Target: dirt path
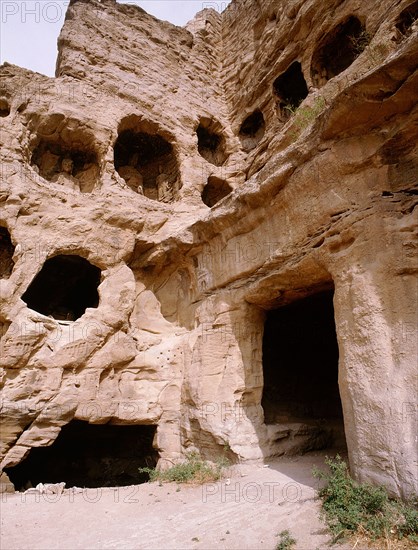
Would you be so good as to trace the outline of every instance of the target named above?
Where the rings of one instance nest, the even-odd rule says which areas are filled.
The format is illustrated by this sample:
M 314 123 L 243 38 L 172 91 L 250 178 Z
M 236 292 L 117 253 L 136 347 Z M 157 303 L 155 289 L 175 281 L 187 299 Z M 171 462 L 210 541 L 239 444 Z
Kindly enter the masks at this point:
M 1 504 L 1 549 L 168 549 L 274 549 L 278 540 L 277 534 L 287 528 L 297 541 L 296 550 L 312 550 L 329 548 L 330 538 L 319 518 L 319 503 L 315 499 L 316 482 L 311 475 L 312 465 L 323 465 L 323 455 L 317 454 L 302 457 L 282 459 L 267 466 L 246 466 L 234 467 L 231 477 L 219 483 L 196 487 L 181 485 L 155 483 L 123 488 L 85 489 L 77 494 L 67 490 L 60 496 L 17 493 L 3 497 Z M 349 547 L 337 546 L 341 550 Z

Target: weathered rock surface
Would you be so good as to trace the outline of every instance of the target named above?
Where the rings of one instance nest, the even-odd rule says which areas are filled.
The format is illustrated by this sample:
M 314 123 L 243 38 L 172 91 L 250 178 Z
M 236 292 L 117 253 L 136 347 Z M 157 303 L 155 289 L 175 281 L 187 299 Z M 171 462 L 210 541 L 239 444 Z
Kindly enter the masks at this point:
M 163 465 L 195 447 L 212 459 L 226 446 L 239 461 L 257 460 L 297 449 L 292 438 L 305 426 L 290 421 L 264 424 L 262 342 L 266 312 L 325 289 L 335 289 L 334 305 L 339 354 L 339 384 L 351 470 L 358 479 L 385 484 L 393 494 L 406 496 L 416 490 L 417 256 L 416 240 L 418 48 L 415 3 L 408 1 L 277 1 L 236 0 L 221 14 L 204 9 L 184 29 L 156 20 L 137 7 L 117 4 L 112 0 L 71 0 L 60 39 L 56 78 L 52 79 L 5 63 L 0 69 L 1 174 L 0 295 L 2 415 L 2 469 L 21 463 L 32 447 L 49 446 L 72 418 L 99 424 L 156 424 L 155 446 Z M 83 301 L 84 286 L 66 300 L 58 289 L 69 289 L 64 256 L 82 257 L 101 270 L 98 303 L 86 302 L 80 315 L 68 306 L 68 300 Z M 48 313 L 30 306 L 21 297 L 31 288 L 42 304 L 50 301 Z M 46 260 L 53 257 L 63 261 L 40 282 Z M 93 280 L 78 267 L 71 284 L 90 284 Z

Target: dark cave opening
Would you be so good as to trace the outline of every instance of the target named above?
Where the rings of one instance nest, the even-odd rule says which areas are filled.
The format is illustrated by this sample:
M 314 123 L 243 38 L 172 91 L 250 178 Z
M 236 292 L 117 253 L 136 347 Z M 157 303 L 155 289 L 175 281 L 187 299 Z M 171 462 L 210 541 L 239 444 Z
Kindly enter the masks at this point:
M 4 118 L 10 115 L 10 106 L 8 102 L 5 98 L 0 98 L 0 117 Z
M 99 178 L 99 162 L 97 153 L 89 146 L 89 140 L 87 136 L 85 138 L 86 145 L 82 146 L 83 136 L 74 136 L 74 145 L 64 141 L 59 137 L 55 140 L 41 139 L 32 154 L 31 163 L 36 166 L 41 176 L 51 182 L 60 184 L 69 189 L 81 191 L 83 193 L 88 193 L 92 192 Z
M 364 27 L 358 18 L 351 15 L 348 19 L 341 23 L 325 36 L 313 54 L 311 68 L 311 75 L 314 85 L 319 87 L 348 68 L 366 47 L 370 39 Z
M 289 118 L 294 110 L 297 108 L 308 95 L 308 90 L 300 62 L 294 61 L 284 73 L 277 77 L 273 84 L 274 93 L 279 99 L 278 107 L 281 116 L 285 118 Z
M 251 115 L 247 116 L 241 125 L 239 133 L 239 136 L 243 149 L 247 152 L 255 148 L 259 142 L 262 138 L 265 132 L 265 122 L 263 114 L 260 110 L 256 109 Z
M 201 156 L 210 163 L 217 166 L 221 166 L 225 161 L 227 157 L 225 150 L 225 140 L 219 130 L 220 124 L 215 121 L 204 119 L 202 119 L 196 131 L 198 142 L 198 151 Z
M 400 32 L 403 37 L 406 37 L 412 34 L 413 30 L 417 28 L 418 12 L 418 0 L 411 4 L 405 9 L 401 12 L 396 21 L 395 28 Z
M 15 248 L 11 240 L 11 236 L 7 228 L 0 226 L 0 279 L 4 279 L 9 278 L 12 272 L 14 266 L 13 257 Z
M 263 363 L 264 385 L 262 401 L 266 424 L 286 424 L 299 423 L 312 429 L 316 439 L 315 448 L 325 448 L 333 446 L 345 446 L 342 408 L 338 384 L 338 363 L 339 355 L 334 318 L 333 299 L 333 291 L 325 291 L 299 300 L 283 307 L 268 312 L 266 317 L 263 341 Z
M 178 179 L 178 169 L 177 160 L 172 145 L 162 136 L 132 129 L 126 129 L 120 132 L 114 147 L 114 165 L 118 173 L 132 190 L 151 199 L 168 203 L 173 201 L 179 188 Z
M 29 308 L 58 320 L 64 320 L 73 321 L 82 316 L 87 308 L 96 308 L 99 303 L 98 287 L 100 283 L 101 270 L 80 256 L 70 255 L 58 255 L 47 260 L 40 271 L 32 281 L 22 298 Z
M 156 425 L 112 425 L 108 424 L 94 425 L 84 421 L 72 420 L 69 424 L 65 425 L 52 445 L 45 447 L 33 447 L 25 459 L 16 466 L 4 469 L 16 490 L 20 491 L 31 486 L 35 487 L 39 483 L 56 483 L 65 482 L 67 487 L 84 487 L 89 488 L 125 486 L 143 483 L 149 480 L 148 474 L 139 472 L 137 468 L 148 467 L 153 468 L 157 465 L 158 455 L 152 445 L 156 431 Z
M 202 193 L 202 200 L 206 206 L 212 207 L 218 202 L 232 192 L 232 188 L 226 181 L 221 179 L 214 176 L 210 176 L 207 181 Z

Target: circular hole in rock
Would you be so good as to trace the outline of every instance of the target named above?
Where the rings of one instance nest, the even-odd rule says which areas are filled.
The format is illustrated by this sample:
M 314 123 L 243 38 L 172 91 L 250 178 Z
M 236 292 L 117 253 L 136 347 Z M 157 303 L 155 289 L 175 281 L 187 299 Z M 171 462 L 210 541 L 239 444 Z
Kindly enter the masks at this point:
M 215 120 L 206 118 L 202 118 L 196 131 L 198 142 L 198 151 L 201 156 L 210 163 L 216 166 L 220 166 L 223 165 L 227 158 L 226 149 L 226 142 L 222 132 L 222 128 L 219 122 Z
M 97 308 L 99 304 L 98 288 L 101 277 L 101 270 L 80 256 L 72 255 L 58 255 L 47 260 L 40 271 L 35 277 L 22 297 L 29 308 L 57 320 L 73 321 L 82 316 L 87 308 Z
M 132 190 L 151 199 L 166 203 L 170 203 L 176 200 L 181 185 L 179 175 L 179 169 L 177 159 L 172 144 L 163 136 L 152 130 L 152 126 L 140 121 L 135 117 L 128 120 L 128 128 L 122 123 L 114 148 L 114 162 L 115 168 L 118 173 Z
M 0 98 L 0 117 L 5 118 L 3 117 L 7 117 L 10 113 L 10 106 L 8 102 L 5 98 Z
M 216 204 L 222 199 L 228 195 L 232 192 L 232 188 L 226 181 L 221 179 L 214 176 L 210 176 L 203 190 L 202 195 L 202 200 L 207 207 L 212 207 Z
M 98 155 L 95 148 L 94 137 L 89 131 L 81 127 L 81 122 L 74 120 L 68 120 L 62 115 L 56 114 L 42 120 L 37 129 L 31 159 L 31 163 L 44 179 L 61 185 L 66 188 L 90 194 L 96 185 L 100 174 Z
M 294 61 L 284 73 L 277 77 L 273 84 L 274 92 L 278 99 L 278 107 L 281 118 L 285 119 L 289 118 L 294 111 L 308 95 L 308 90 L 300 62 Z
M 412 34 L 412 32 L 418 28 L 418 1 L 415 1 L 402 11 L 398 17 L 395 24 L 396 29 L 405 37 L 406 37 Z
M 0 279 L 5 279 L 9 278 L 12 272 L 14 265 L 13 258 L 15 247 L 12 242 L 10 234 L 7 228 L 3 227 L 0 227 Z
M 265 122 L 263 114 L 260 110 L 256 109 L 253 113 L 246 117 L 240 127 L 239 136 L 243 149 L 247 152 L 255 148 L 260 141 L 264 135 L 265 131 Z
M 327 33 L 314 52 L 311 65 L 311 78 L 315 86 L 319 87 L 325 84 L 329 80 L 342 72 L 349 67 L 365 48 L 369 42 L 370 38 L 360 20 L 356 16 L 351 16 Z

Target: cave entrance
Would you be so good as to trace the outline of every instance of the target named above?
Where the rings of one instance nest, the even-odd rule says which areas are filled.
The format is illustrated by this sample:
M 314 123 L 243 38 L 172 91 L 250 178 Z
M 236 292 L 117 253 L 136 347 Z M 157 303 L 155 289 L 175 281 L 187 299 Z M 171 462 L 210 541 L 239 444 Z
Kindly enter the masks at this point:
M 223 133 L 222 125 L 216 120 L 202 117 L 196 131 L 198 143 L 198 152 L 206 161 L 216 166 L 222 166 L 227 159 L 226 148 L 226 142 Z
M 9 278 L 12 272 L 14 266 L 13 257 L 15 248 L 11 240 L 10 232 L 4 227 L 0 227 L 0 279 Z
M 232 187 L 225 180 L 218 178 L 214 176 L 210 176 L 203 190 L 202 195 L 202 200 L 206 206 L 212 207 L 216 204 L 222 199 L 228 195 L 232 192 Z
M 417 27 L 418 13 L 418 1 L 415 1 L 402 11 L 398 17 L 395 25 L 401 36 L 402 37 L 406 37 L 410 36 Z M 397 39 L 398 43 L 400 38 L 398 35 Z
M 65 482 L 67 488 L 76 486 L 90 488 L 124 486 L 148 482 L 149 474 L 139 473 L 138 468 L 145 467 L 155 468 L 159 456 L 152 446 L 156 430 L 156 425 L 93 425 L 84 421 L 72 420 L 69 424 L 65 425 L 52 445 L 47 447 L 34 447 L 22 462 L 5 470 L 16 490 L 23 490 L 31 486 L 35 487 L 39 483 L 54 483 Z
M 7 117 L 10 113 L 10 106 L 8 102 L 5 98 L 0 98 L 0 117 Z
M 248 152 L 255 148 L 260 141 L 264 135 L 265 131 L 265 122 L 263 114 L 260 110 L 255 110 L 252 114 L 245 118 L 245 119 L 241 125 L 239 133 L 239 137 L 244 151 Z
M 32 152 L 30 161 L 32 165 L 42 178 L 60 185 L 69 190 L 85 193 L 91 193 L 99 182 L 100 174 L 100 163 L 96 140 L 92 131 L 78 120 L 66 117 L 62 114 L 58 113 L 45 117 L 43 117 L 34 131 L 31 148 Z
M 98 288 L 101 276 L 101 270 L 80 256 L 70 255 L 59 255 L 47 260 L 22 297 L 23 301 L 32 309 L 58 320 L 74 321 L 83 315 L 87 308 L 97 308 L 99 301 Z
M 342 408 L 338 384 L 338 363 L 339 355 L 334 318 L 333 299 L 333 289 L 315 294 L 267 313 L 263 341 L 263 361 L 264 387 L 262 401 L 266 424 L 274 424 L 281 428 L 281 435 L 278 441 L 278 452 L 301 453 L 316 449 L 333 448 L 346 449 Z
M 284 73 L 277 77 L 273 84 L 273 90 L 278 99 L 278 105 L 279 115 L 284 119 L 289 118 L 297 108 L 308 95 L 308 90 L 300 62 L 294 61 Z
M 314 85 L 319 87 L 325 84 L 329 80 L 347 69 L 362 52 L 368 44 L 370 38 L 360 20 L 356 16 L 351 16 L 327 34 L 317 48 L 312 58 L 311 75 Z
M 118 173 L 132 190 L 151 199 L 169 203 L 176 199 L 177 193 L 180 187 L 178 176 L 179 171 L 173 147 L 165 138 L 160 135 L 128 128 L 120 132 L 114 147 L 114 164 Z

